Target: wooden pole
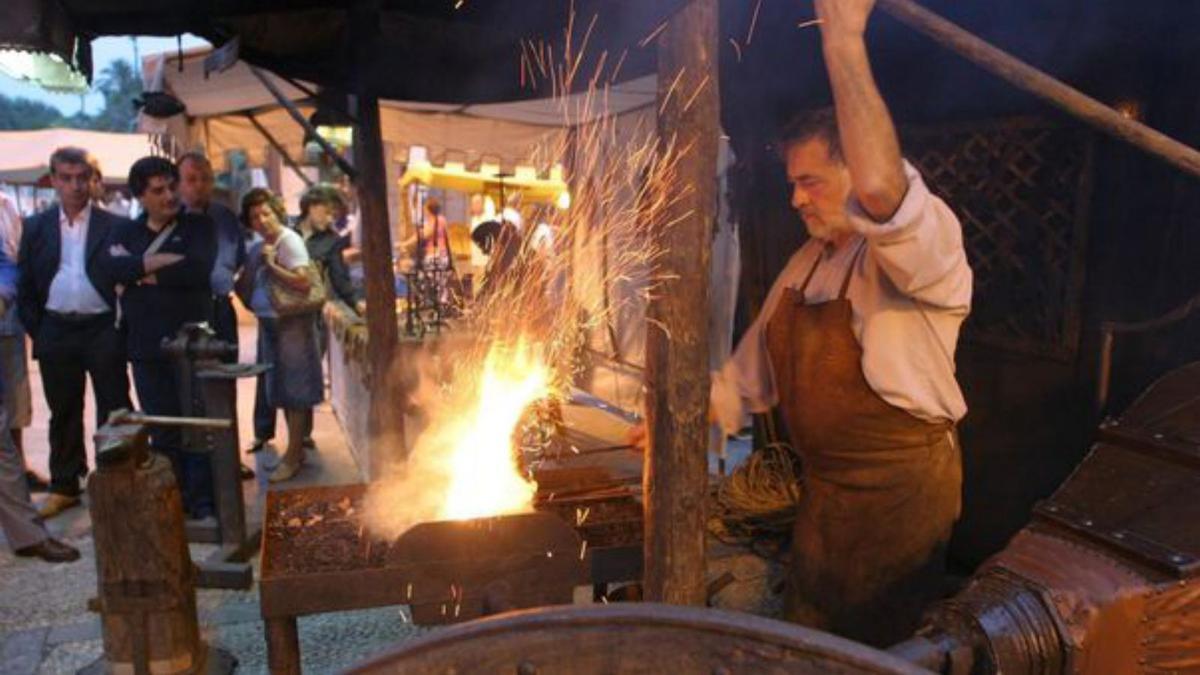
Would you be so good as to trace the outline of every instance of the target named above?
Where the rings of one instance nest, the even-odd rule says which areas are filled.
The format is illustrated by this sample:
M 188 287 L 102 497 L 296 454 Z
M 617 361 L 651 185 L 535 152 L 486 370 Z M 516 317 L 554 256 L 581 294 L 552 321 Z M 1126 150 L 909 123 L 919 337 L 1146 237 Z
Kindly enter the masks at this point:
M 305 175 L 295 161 L 291 158 L 286 149 L 256 118 L 252 113 L 247 112 L 246 117 L 256 129 L 280 155 L 281 159 L 302 181 L 308 187 L 313 186 L 313 181 Z
M 708 331 L 708 287 L 712 224 L 717 214 L 716 166 L 719 129 L 717 0 L 694 0 L 672 17 L 659 40 L 658 62 L 659 136 L 663 144 L 674 138 L 677 148 L 688 148 L 677 163 L 679 199 L 661 221 L 676 223 L 657 232 L 664 255 L 661 260 L 662 283 L 648 309 L 647 360 L 647 403 L 649 442 L 644 480 L 644 586 L 646 600 L 702 606 L 705 602 L 705 514 L 707 467 L 709 378 Z
M 1045 100 L 1084 122 L 1118 139 L 1126 142 L 1194 176 L 1200 177 L 1200 152 L 1195 149 L 1137 121 L 1127 118 L 1103 103 L 1029 65 L 921 6 L 912 0 L 878 0 L 878 6 L 893 17 L 1012 84 Z
M 358 174 L 356 184 L 360 211 L 367 313 L 368 359 L 370 410 L 368 421 L 371 447 L 404 448 L 402 405 L 396 398 L 390 376 L 398 339 L 393 251 L 387 197 L 387 180 L 378 99 L 366 77 L 378 51 L 379 7 L 376 1 L 356 2 L 351 12 L 351 29 L 356 42 L 356 70 L 363 74 L 355 84 L 355 118 L 358 122 L 355 131 L 353 148 Z
M 353 179 L 357 177 L 357 172 L 354 166 L 345 160 L 340 154 L 327 140 L 323 138 L 295 105 L 275 84 L 265 73 L 255 66 L 250 66 L 250 70 L 276 100 L 285 110 L 306 132 L 338 166 L 341 171 Z

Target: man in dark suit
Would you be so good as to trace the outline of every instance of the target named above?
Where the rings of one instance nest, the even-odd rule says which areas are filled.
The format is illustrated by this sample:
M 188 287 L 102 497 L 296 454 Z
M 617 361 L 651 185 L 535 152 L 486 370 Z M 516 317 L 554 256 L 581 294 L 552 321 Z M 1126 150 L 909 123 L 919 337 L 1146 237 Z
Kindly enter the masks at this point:
M 182 409 L 175 366 L 160 349 L 164 338 L 173 338 L 184 323 L 212 321 L 213 306 L 210 279 L 218 245 L 212 223 L 206 215 L 182 212 L 176 192 L 179 176 L 176 166 L 164 157 L 145 157 L 134 163 L 129 172 L 129 190 L 141 203 L 144 214 L 135 221 L 125 221 L 114 229 L 106 251 L 102 252 L 103 265 L 124 290 L 120 300 L 127 331 L 127 349 L 142 410 L 154 415 L 180 415 Z M 199 519 L 214 514 L 211 466 L 207 455 L 184 452 L 179 428 L 158 426 L 151 431 L 152 448 L 171 459 L 189 516 Z
M 45 395 L 50 411 L 50 495 L 39 513 L 46 519 L 80 503 L 80 479 L 87 474 L 83 419 L 85 376 L 91 376 L 98 425 L 115 409 L 130 407 L 124 348 L 114 322 L 115 283 L 98 262 L 108 234 L 125 219 L 90 206 L 90 182 L 92 171 L 86 151 L 78 148 L 58 148 L 50 157 L 51 181 L 60 203 L 25 220 L 19 251 L 18 314 L 33 342 L 33 357 L 39 361 Z

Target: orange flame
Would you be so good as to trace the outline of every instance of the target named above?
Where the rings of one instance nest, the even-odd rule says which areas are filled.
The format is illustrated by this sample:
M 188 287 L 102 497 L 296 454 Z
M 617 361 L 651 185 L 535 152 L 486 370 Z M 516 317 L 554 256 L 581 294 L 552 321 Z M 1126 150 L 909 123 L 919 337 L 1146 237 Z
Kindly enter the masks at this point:
M 506 514 L 529 510 L 536 486 L 518 472 L 511 447 L 513 434 L 527 405 L 549 394 L 550 371 L 536 356 L 528 344 L 521 340 L 512 351 L 495 346 L 489 352 L 479 379 L 477 400 L 461 421 L 451 425 L 450 434 L 458 436 L 447 464 L 451 478 L 440 514 L 442 519 L 458 520 Z

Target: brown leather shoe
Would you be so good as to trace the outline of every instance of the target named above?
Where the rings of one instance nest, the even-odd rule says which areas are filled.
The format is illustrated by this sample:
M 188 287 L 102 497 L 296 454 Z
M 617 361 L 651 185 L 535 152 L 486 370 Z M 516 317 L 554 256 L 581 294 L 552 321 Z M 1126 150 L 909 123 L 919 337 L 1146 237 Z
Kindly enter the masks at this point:
M 48 538 L 37 544 L 18 549 L 13 552 L 18 556 L 25 557 L 36 557 L 46 562 L 57 563 L 72 562 L 80 558 L 80 554 L 77 549 L 53 538 Z
M 71 496 L 54 493 L 50 493 L 37 513 L 44 519 L 48 519 L 58 515 L 70 508 L 81 505 L 81 499 L 77 496 Z

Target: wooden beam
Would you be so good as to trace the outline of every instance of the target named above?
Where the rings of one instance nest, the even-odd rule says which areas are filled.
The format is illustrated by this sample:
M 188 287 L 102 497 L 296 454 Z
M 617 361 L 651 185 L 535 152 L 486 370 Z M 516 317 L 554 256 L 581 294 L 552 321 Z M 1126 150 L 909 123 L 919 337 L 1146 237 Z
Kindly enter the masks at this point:
M 325 153 L 336 163 L 342 172 L 354 179 L 358 173 L 354 166 L 347 162 L 333 146 L 321 136 L 296 106 L 275 84 L 267 75 L 258 68 L 251 65 L 250 70 L 269 92 L 293 119 L 305 130 L 307 135 L 317 142 Z
M 1195 149 L 1135 120 L 1127 118 L 1103 103 L 1029 65 L 921 6 L 912 0 L 878 0 L 879 7 L 893 17 L 1012 84 L 1043 99 L 1084 122 L 1118 139 L 1126 142 L 1196 177 L 1200 177 L 1200 152 Z
M 391 377 L 394 358 L 398 350 L 398 331 L 391 231 L 388 210 L 387 176 L 379 111 L 378 99 L 366 78 L 361 76 L 353 85 L 355 110 L 354 158 L 358 173 L 355 181 L 360 212 L 365 286 L 367 308 L 368 360 L 370 407 L 368 422 L 372 455 L 380 448 L 404 449 L 403 401 L 399 400 Z M 366 64 L 372 63 L 379 52 L 379 0 L 357 1 L 351 11 L 351 30 L 356 40 L 355 61 L 363 66 L 358 72 L 367 72 Z M 373 469 L 375 462 L 368 460 Z
M 304 174 L 298 164 L 291 158 L 286 149 L 255 117 L 252 113 L 247 112 L 245 116 L 251 123 L 268 142 L 280 155 L 282 160 L 302 181 L 308 187 L 312 187 L 313 181 Z
M 699 606 L 705 603 L 705 546 L 709 386 L 708 319 L 708 292 L 711 231 L 717 208 L 716 160 L 719 128 L 717 0 L 693 0 L 667 23 L 658 44 L 658 131 L 661 144 L 674 139 L 677 148 L 687 148 L 677 163 L 681 199 L 669 208 L 662 222 L 676 224 L 658 229 L 662 283 L 648 307 L 647 360 L 647 402 L 649 446 L 644 479 L 645 506 L 644 583 L 646 600 Z

